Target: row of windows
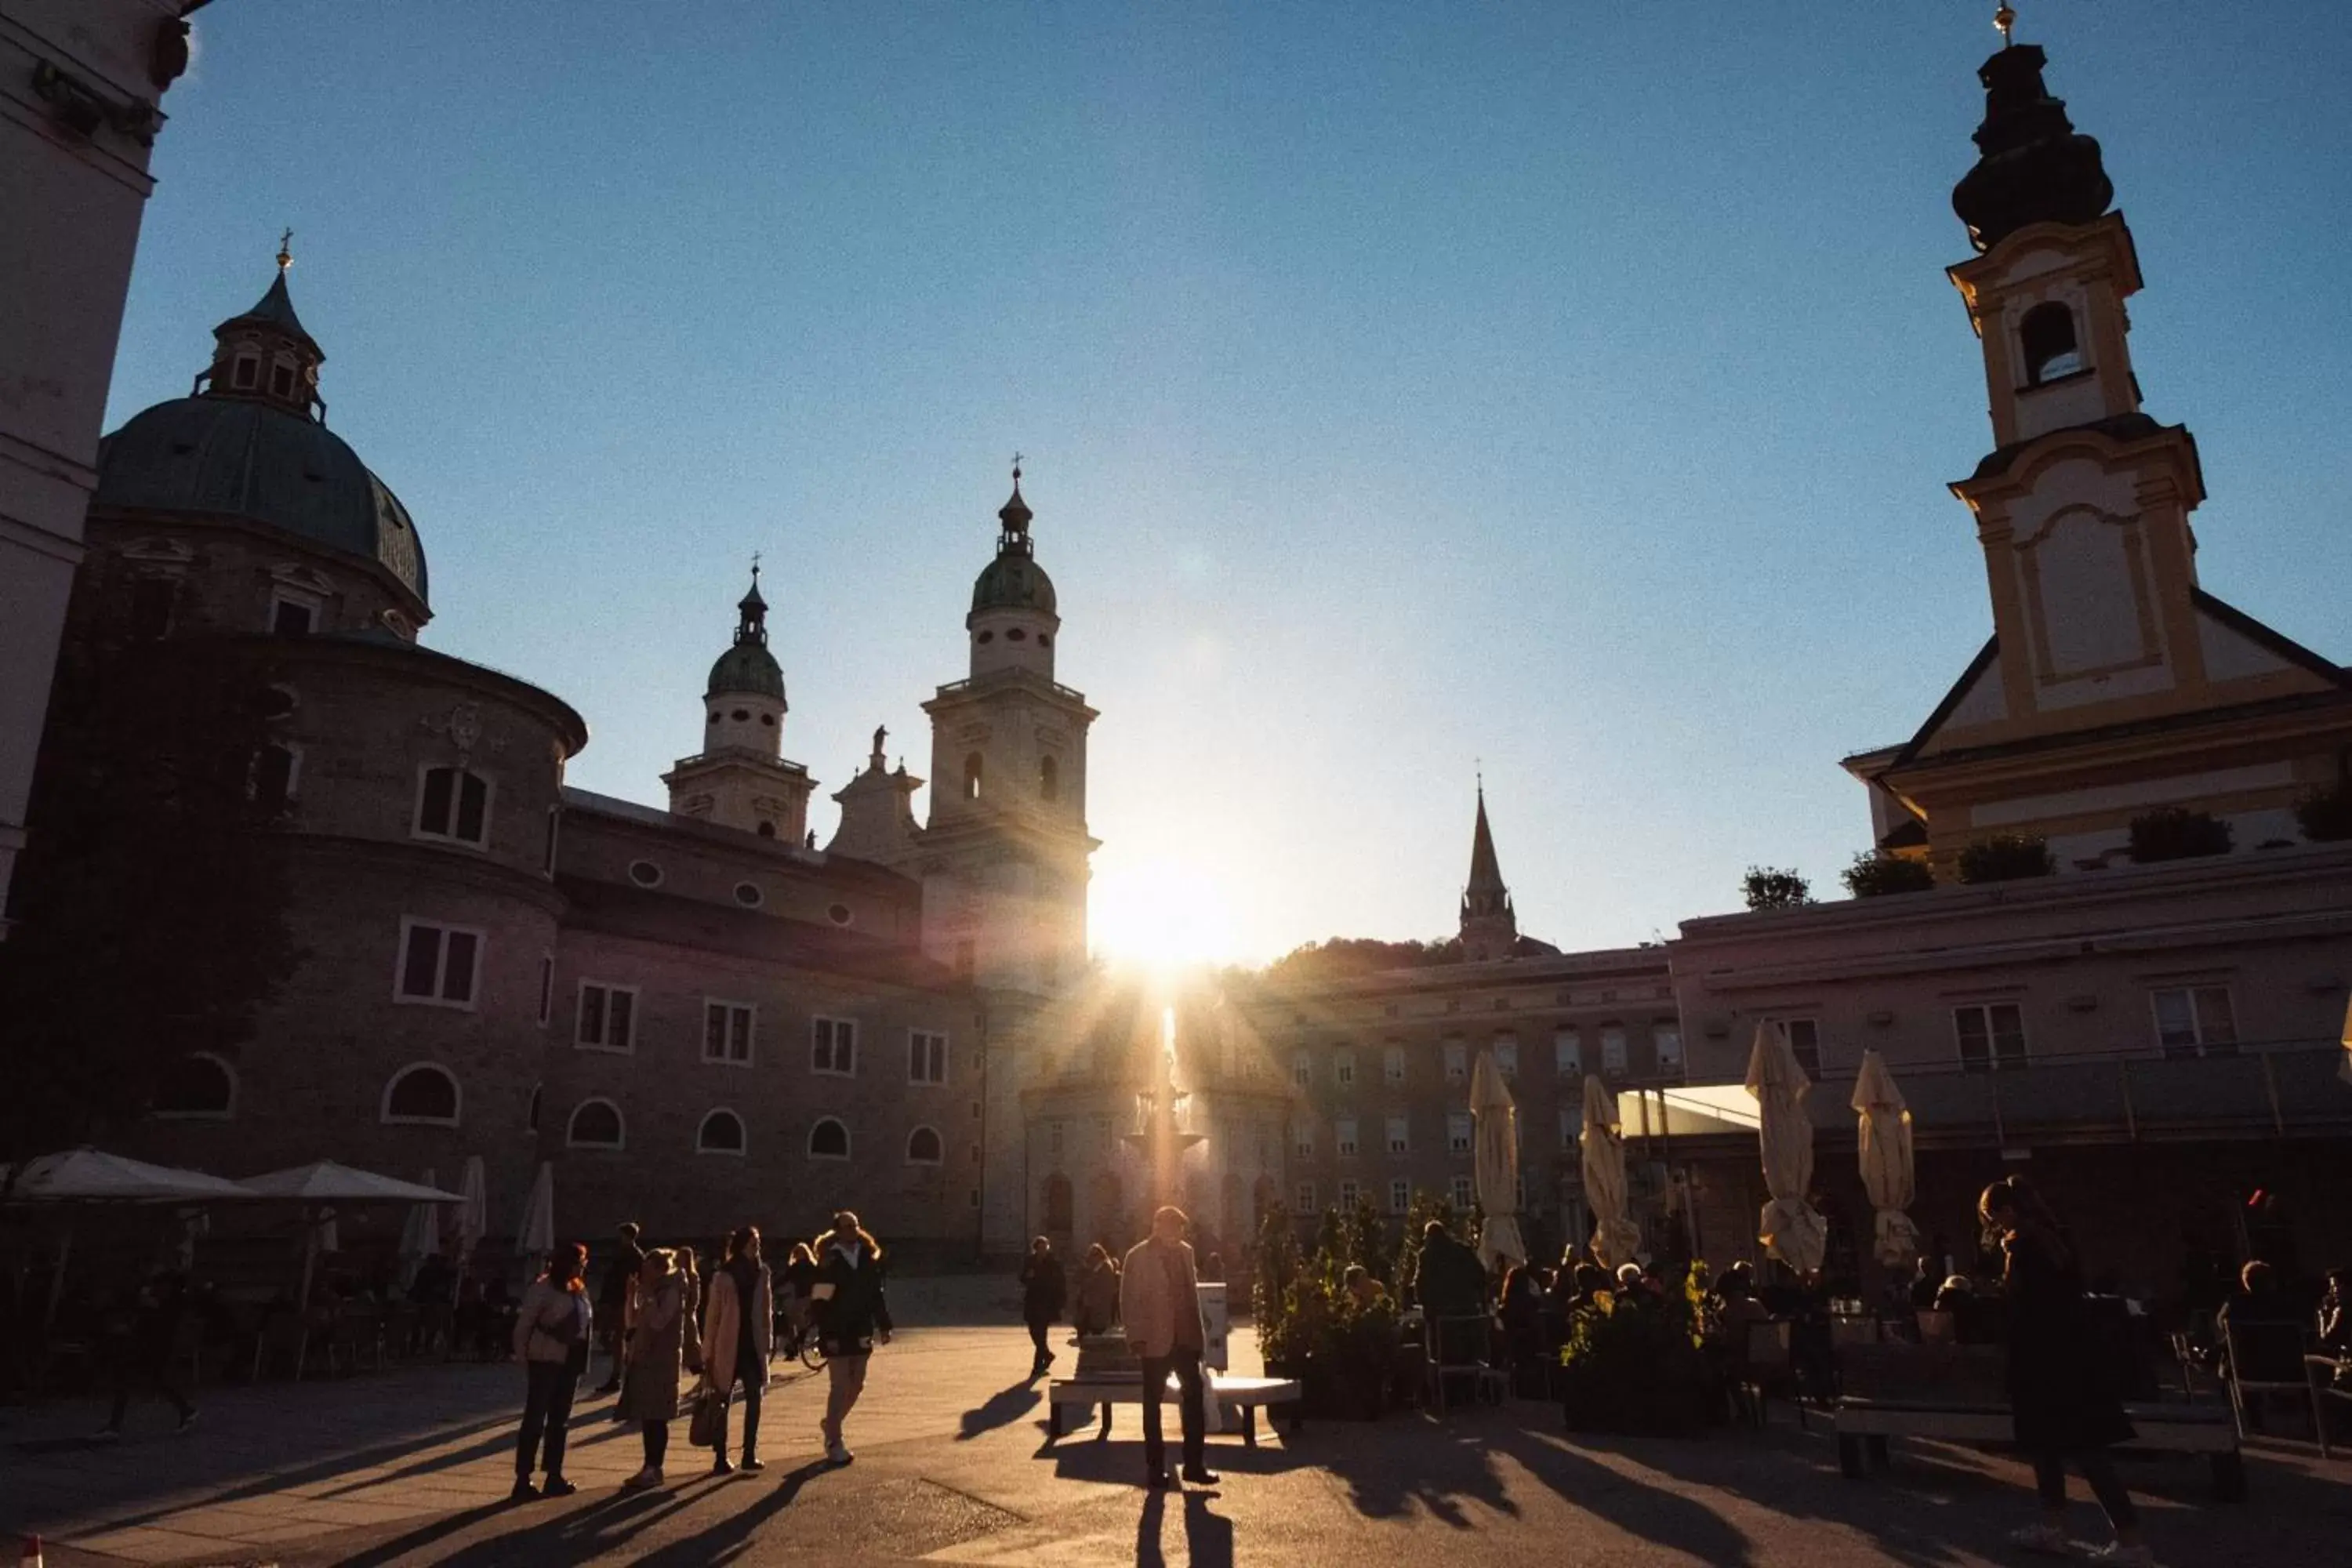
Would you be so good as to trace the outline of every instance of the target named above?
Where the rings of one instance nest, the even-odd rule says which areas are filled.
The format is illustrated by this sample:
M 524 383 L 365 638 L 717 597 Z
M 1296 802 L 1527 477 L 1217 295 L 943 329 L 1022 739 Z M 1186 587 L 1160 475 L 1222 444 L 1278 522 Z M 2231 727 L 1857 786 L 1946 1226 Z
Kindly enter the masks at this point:
M 1541 1011 L 1548 1006 L 1559 1008 L 1601 1006 L 1653 1000 L 1663 1001 L 1671 998 L 1672 987 L 1662 984 L 1654 986 L 1634 985 L 1580 993 L 1563 988 L 1555 992 L 1549 1005 L 1538 997 L 1495 995 L 1486 1002 L 1486 1010 L 1499 1013 L 1522 1008 Z M 1431 1008 L 1412 1007 L 1412 1012 L 1433 1011 L 1456 1016 L 1465 1011 L 1465 998 L 1458 996 L 1433 997 Z M 1408 1003 L 1389 1000 L 1381 1005 L 1382 1016 L 1392 1019 L 1406 1016 Z M 1290 1022 L 1305 1026 L 1318 1021 L 1308 1011 L 1295 1010 Z M 1329 1024 L 1336 1021 L 1328 1016 L 1319 1021 Z
M 1448 1154 L 1468 1156 L 1475 1151 L 1475 1117 L 1466 1112 L 1455 1112 L 1445 1115 L 1445 1148 Z M 1403 1155 L 1412 1152 L 1412 1118 L 1406 1114 L 1385 1117 L 1382 1126 L 1382 1145 L 1389 1155 Z M 1332 1121 L 1334 1152 L 1342 1157 L 1355 1157 L 1361 1152 L 1360 1123 L 1353 1117 L 1341 1117 Z M 1291 1124 L 1295 1153 L 1301 1158 L 1313 1158 L 1317 1145 L 1317 1123 L 1301 1120 Z
M 1464 1173 L 1451 1177 L 1446 1194 L 1455 1211 L 1467 1211 L 1475 1203 L 1475 1187 L 1471 1177 Z M 1390 1180 L 1387 1187 L 1388 1213 L 1395 1216 L 1406 1214 L 1411 1207 L 1413 1188 L 1406 1178 Z M 1318 1183 L 1304 1179 L 1294 1185 L 1295 1215 L 1311 1215 L 1319 1212 Z M 1362 1190 L 1359 1181 L 1349 1177 L 1337 1183 L 1337 1206 L 1344 1211 L 1354 1209 L 1362 1199 Z M 1523 1212 L 1526 1207 L 1524 1177 L 1517 1184 L 1517 1205 Z
M 1559 1077 L 1577 1077 L 1585 1071 L 1582 1030 L 1571 1027 L 1555 1031 L 1553 1044 L 1554 1068 Z M 1601 1070 L 1610 1076 L 1623 1076 L 1629 1065 L 1628 1031 L 1620 1026 L 1606 1026 L 1598 1030 Z M 1651 1027 L 1651 1041 L 1657 1072 L 1670 1075 L 1682 1070 L 1684 1057 L 1680 1029 L 1673 1026 L 1658 1025 Z M 1440 1064 L 1444 1082 L 1457 1084 L 1468 1081 L 1472 1059 L 1468 1041 L 1454 1038 L 1440 1043 Z M 1389 1086 L 1403 1085 L 1408 1079 L 1408 1047 L 1392 1042 L 1381 1048 L 1381 1079 Z M 1331 1049 L 1330 1079 L 1339 1088 L 1352 1088 L 1358 1081 L 1357 1054 L 1351 1047 L 1338 1047 Z M 1514 1036 L 1497 1036 L 1488 1046 L 1505 1079 L 1516 1079 L 1519 1069 L 1518 1039 Z M 1302 1048 L 1292 1055 L 1292 1078 L 1297 1087 L 1311 1088 L 1315 1079 L 1314 1052 Z
M 620 1108 L 608 1099 L 592 1098 L 575 1107 L 566 1125 L 566 1145 L 576 1149 L 619 1150 L 625 1147 L 625 1123 Z M 744 1120 L 732 1110 L 722 1108 L 707 1112 L 697 1128 L 695 1152 L 741 1157 L 750 1152 Z M 852 1155 L 852 1134 L 846 1124 L 835 1117 L 821 1117 L 810 1127 L 803 1152 L 812 1160 L 847 1161 Z M 907 1164 L 936 1166 L 944 1163 L 944 1141 L 937 1129 L 919 1125 L 909 1131 L 903 1153 Z
M 2231 990 L 2222 984 L 2152 988 L 2148 994 L 2157 1047 L 2168 1058 L 2235 1055 L 2239 1039 Z M 2012 1002 L 1984 1002 L 1955 1005 L 1951 1012 L 1957 1056 L 1965 1071 L 1985 1071 L 2024 1068 L 2031 1058 L 2021 1005 Z M 1815 1018 L 1775 1019 L 1787 1033 L 1795 1057 L 1809 1077 L 1818 1079 L 1822 1074 L 1820 1028 Z
M 1057 801 L 1059 794 L 1059 764 L 1056 756 L 1047 754 L 1040 758 L 1037 770 L 1036 785 L 1039 798 L 1048 803 Z M 982 798 L 985 768 L 983 754 L 978 752 L 968 753 L 963 764 L 962 795 L 964 799 L 976 801 Z

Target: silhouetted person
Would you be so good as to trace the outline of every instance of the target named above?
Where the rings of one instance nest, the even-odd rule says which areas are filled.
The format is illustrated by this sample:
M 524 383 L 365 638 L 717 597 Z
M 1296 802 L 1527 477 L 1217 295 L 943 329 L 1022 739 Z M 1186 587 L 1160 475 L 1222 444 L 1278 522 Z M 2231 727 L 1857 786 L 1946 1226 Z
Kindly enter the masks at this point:
M 1023 1316 L 1034 1348 L 1030 1377 L 1043 1376 L 1055 1358 L 1048 1344 L 1049 1329 L 1061 1316 L 1067 1299 L 1066 1273 L 1048 1237 L 1035 1237 L 1030 1253 L 1024 1260 L 1018 1279 L 1023 1289 Z
M 635 1222 L 625 1223 L 618 1227 L 618 1247 L 602 1278 L 596 1301 L 597 1314 L 610 1361 L 609 1379 L 594 1392 L 601 1394 L 617 1393 L 621 1384 L 625 1348 L 630 1316 L 629 1309 L 646 1256 L 638 1242 L 640 1228 Z
M 511 1495 L 515 1501 L 571 1495 L 579 1489 L 562 1475 L 569 1416 L 579 1380 L 587 1368 L 593 1314 L 585 1292 L 586 1247 L 568 1243 L 551 1251 L 541 1277 L 527 1289 L 518 1312 L 511 1342 L 526 1372 L 526 1401 L 517 1447 L 517 1478 Z M 536 1489 L 530 1482 L 535 1459 L 543 1454 L 545 1479 Z
M 1172 1372 L 1179 1384 L 1184 1480 L 1196 1485 L 1213 1485 L 1220 1478 L 1206 1468 L 1204 1456 L 1205 1406 L 1202 1359 L 1207 1342 L 1192 1249 L 1182 1239 L 1187 1222 L 1182 1211 L 1170 1205 L 1155 1211 L 1150 1236 L 1128 1253 L 1122 1271 L 1121 1316 L 1126 1335 L 1140 1363 L 1148 1486 L 1158 1491 L 1169 1486 L 1161 1415 L 1166 1381 Z
M 177 1430 L 184 1431 L 198 1417 L 196 1408 L 176 1384 L 171 1364 L 173 1352 L 190 1303 L 184 1278 L 175 1272 L 158 1273 L 130 1298 L 118 1302 L 102 1321 L 102 1352 L 111 1376 L 113 1398 L 109 1420 L 97 1436 L 110 1440 L 120 1436 L 134 1386 L 149 1387 L 173 1405 L 178 1415 Z

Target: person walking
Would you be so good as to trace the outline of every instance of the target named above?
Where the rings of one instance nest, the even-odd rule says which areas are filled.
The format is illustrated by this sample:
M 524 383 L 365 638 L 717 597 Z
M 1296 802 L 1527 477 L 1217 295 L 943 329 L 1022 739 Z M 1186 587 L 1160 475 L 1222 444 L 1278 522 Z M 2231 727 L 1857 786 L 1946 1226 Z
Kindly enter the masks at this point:
M 619 1247 L 604 1272 L 595 1305 L 597 1318 L 602 1324 L 609 1362 L 610 1377 L 595 1392 L 600 1394 L 618 1393 L 622 1380 L 626 1333 L 629 1326 L 631 1299 L 645 1261 L 645 1253 L 638 1244 L 640 1226 L 628 1221 L 618 1227 Z
M 526 1401 L 517 1445 L 517 1478 L 510 1497 L 517 1501 L 572 1495 L 579 1488 L 562 1475 L 568 1423 L 579 1380 L 586 1369 L 592 1339 L 593 1314 L 584 1289 L 587 1247 L 573 1242 L 552 1250 L 540 1277 L 528 1288 L 517 1313 L 511 1344 L 526 1373 Z M 544 1481 L 535 1489 L 531 1480 L 535 1459 L 543 1459 Z
M 1023 1314 L 1034 1349 L 1030 1378 L 1043 1376 L 1055 1358 L 1047 1342 L 1051 1326 L 1059 1320 L 1067 1298 L 1066 1273 L 1047 1237 L 1034 1237 L 1030 1254 L 1024 1259 L 1018 1278 L 1023 1290 Z
M 765 1468 L 757 1457 L 759 1425 L 774 1331 L 774 1310 L 771 1271 L 761 1259 L 761 1237 L 756 1226 L 744 1226 L 729 1236 L 723 1260 L 710 1277 L 709 1317 L 701 1336 L 699 1357 L 707 1384 L 721 1400 L 711 1473 L 724 1476 L 738 1468 L 728 1460 L 728 1411 L 737 1382 L 743 1386 L 744 1420 L 740 1468 L 753 1473 Z
M 636 1287 L 635 1317 L 627 1337 L 625 1382 L 616 1407 L 619 1418 L 642 1422 L 645 1460 L 643 1468 L 622 1484 L 626 1490 L 640 1490 L 662 1485 L 669 1429 L 679 1402 L 682 1363 L 683 1291 L 670 1250 L 657 1247 L 646 1252 Z
M 2027 1550 L 2060 1555 L 2079 1554 L 2066 1529 L 2065 1468 L 2070 1462 L 2085 1476 L 2116 1538 L 2094 1556 L 2105 1563 L 2153 1568 L 2155 1558 L 2141 1539 L 2136 1510 L 2106 1449 L 2135 1436 L 2116 1394 L 2104 1385 L 2099 1371 L 2102 1360 L 2084 1297 L 2077 1258 L 2056 1217 L 2027 1182 L 2012 1176 L 1990 1184 L 1980 1196 L 1979 1214 L 1988 1239 L 2002 1256 L 2009 1337 L 2008 1387 L 2018 1446 L 2032 1460 L 2042 1512 L 2041 1522 L 2011 1531 L 2011 1542 Z
M 1184 1480 L 1195 1485 L 1214 1485 L 1220 1478 L 1206 1468 L 1204 1455 L 1205 1403 L 1202 1362 L 1207 1339 L 1192 1250 L 1183 1238 L 1188 1221 L 1182 1210 L 1170 1205 L 1155 1211 L 1150 1235 L 1128 1253 L 1121 1274 L 1121 1319 L 1128 1342 L 1140 1362 L 1148 1485 L 1157 1491 L 1169 1487 L 1161 1416 L 1166 1381 L 1172 1371 L 1179 1383 Z
M 820 1271 L 814 1248 L 806 1241 L 793 1244 L 782 1270 L 784 1314 L 788 1333 L 785 1353 L 788 1358 L 798 1358 L 813 1322 L 813 1296 Z
M 103 1322 L 103 1353 L 112 1378 L 112 1403 L 108 1421 L 96 1436 L 108 1441 L 120 1438 L 134 1385 L 150 1387 L 174 1406 L 178 1418 L 176 1430 L 184 1431 L 197 1419 L 197 1408 L 179 1387 L 171 1371 L 172 1355 L 190 1305 L 184 1278 L 168 1270 L 155 1275 L 106 1317 Z
M 826 1362 L 828 1394 L 821 1429 L 827 1461 L 838 1467 L 855 1459 L 844 1438 L 844 1422 L 862 1394 L 872 1349 L 891 1340 L 892 1325 L 885 1295 L 881 1248 L 872 1237 L 862 1229 L 856 1213 L 845 1210 L 835 1214 L 833 1231 L 820 1240 L 817 1278 L 812 1291 L 815 1327 Z

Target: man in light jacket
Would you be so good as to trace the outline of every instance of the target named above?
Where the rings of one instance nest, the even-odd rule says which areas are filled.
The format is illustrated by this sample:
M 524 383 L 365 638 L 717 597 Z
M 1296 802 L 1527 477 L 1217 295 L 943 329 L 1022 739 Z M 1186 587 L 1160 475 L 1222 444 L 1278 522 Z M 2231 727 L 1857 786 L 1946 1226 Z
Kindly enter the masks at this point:
M 1204 1464 L 1205 1412 L 1202 1360 L 1207 1339 L 1192 1250 L 1182 1238 L 1189 1222 L 1182 1211 L 1171 1205 L 1156 1210 L 1150 1236 L 1127 1254 L 1121 1282 L 1121 1315 L 1125 1335 L 1140 1363 L 1148 1483 L 1155 1491 L 1169 1486 L 1160 1416 L 1166 1381 L 1172 1370 L 1178 1379 L 1183 1452 L 1182 1479 L 1195 1485 L 1213 1485 L 1220 1479 Z

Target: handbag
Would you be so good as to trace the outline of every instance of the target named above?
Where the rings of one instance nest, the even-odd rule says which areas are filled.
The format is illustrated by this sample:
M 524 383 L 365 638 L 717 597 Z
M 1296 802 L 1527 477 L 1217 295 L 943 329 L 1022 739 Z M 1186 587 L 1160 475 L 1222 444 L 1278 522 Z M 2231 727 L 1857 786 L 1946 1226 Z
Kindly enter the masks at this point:
M 727 1394 L 705 1384 L 698 1388 L 688 1431 L 688 1442 L 695 1447 L 716 1447 L 719 1443 L 722 1418 L 727 1404 Z

